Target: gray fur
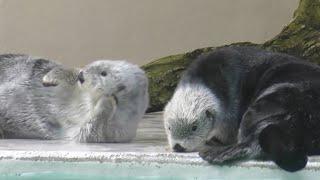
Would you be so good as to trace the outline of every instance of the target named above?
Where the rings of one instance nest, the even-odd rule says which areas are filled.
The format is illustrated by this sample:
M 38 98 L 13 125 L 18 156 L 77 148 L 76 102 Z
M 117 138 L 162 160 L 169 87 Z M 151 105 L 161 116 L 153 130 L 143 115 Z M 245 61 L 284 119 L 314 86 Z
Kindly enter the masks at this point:
M 148 102 L 147 79 L 144 73 L 138 66 L 122 61 L 96 61 L 86 66 L 82 69 L 70 69 L 51 61 L 42 59 L 35 58 L 25 55 L 1 55 L 0 60 L 0 129 L 4 138 L 23 138 L 46 139 L 68 139 L 83 142 L 127 142 L 134 138 L 139 120 L 141 119 L 147 107 Z M 78 80 L 78 75 L 81 70 L 84 75 L 85 80 L 82 84 Z M 104 77 L 101 76 L 101 71 L 105 71 L 109 74 Z
M 164 112 L 164 122 L 169 144 L 172 149 L 175 144 L 179 144 L 184 147 L 188 151 L 196 151 L 205 146 L 208 137 L 214 126 L 214 123 L 209 114 L 209 118 L 206 113 L 210 112 L 209 113 L 215 116 L 219 115 L 221 106 L 219 101 L 206 87 L 199 85 L 185 84 L 181 84 L 176 90 L 172 98 L 166 106 Z M 193 132 L 192 129 L 193 126 L 197 126 L 197 130 Z
M 278 166 L 288 171 L 296 171 L 302 169 L 307 164 L 308 156 L 320 154 L 320 120 L 320 67 L 299 58 L 284 54 L 267 51 L 258 48 L 230 46 L 231 47 L 218 48 L 209 53 L 198 58 L 188 67 L 180 81 L 172 98 L 165 108 L 164 118 L 166 130 L 171 148 L 175 151 L 181 152 L 188 151 L 199 151 L 200 156 L 211 163 L 225 163 L 248 158 L 264 158 L 273 160 Z M 204 116 L 208 110 L 212 116 Z M 192 128 L 195 124 L 198 128 Z M 206 124 L 205 127 L 199 124 Z

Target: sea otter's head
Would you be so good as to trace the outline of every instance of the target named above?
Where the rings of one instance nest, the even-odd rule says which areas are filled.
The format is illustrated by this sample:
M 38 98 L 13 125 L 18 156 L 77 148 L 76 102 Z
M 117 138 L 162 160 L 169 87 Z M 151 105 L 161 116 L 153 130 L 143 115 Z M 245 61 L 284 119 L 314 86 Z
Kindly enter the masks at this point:
M 164 122 L 165 128 L 167 135 L 169 144 L 172 150 L 178 152 L 189 152 L 198 151 L 202 148 L 206 146 L 208 136 L 215 127 L 215 123 L 217 120 L 218 113 L 220 113 L 220 107 L 218 99 L 214 96 L 210 90 L 204 86 L 198 85 L 194 85 L 187 84 L 178 86 L 172 98 L 166 106 L 164 113 Z
M 112 114 L 116 114 L 118 118 L 111 121 L 102 121 L 107 124 L 99 127 L 103 128 L 99 133 L 97 137 L 102 138 L 97 142 L 129 142 L 135 137 L 138 124 L 148 105 L 148 80 L 143 70 L 142 70 L 136 65 L 123 61 L 101 60 L 100 61 L 96 61 L 88 65 L 81 69 L 78 78 L 79 82 L 78 83 L 80 92 L 86 101 L 88 101 L 82 104 L 88 104 L 94 106 L 92 115 L 96 115 L 97 112 L 103 115 L 100 117 L 105 119 Z
M 130 92 L 134 94 L 138 90 L 142 88 L 136 88 L 142 85 L 147 87 L 147 80 L 143 71 L 136 65 L 123 61 L 103 60 L 99 60 L 89 64 L 80 70 L 79 77 L 79 83 L 82 85 L 80 86 L 98 97 L 102 95 L 111 96 L 115 96 L 116 99 Z

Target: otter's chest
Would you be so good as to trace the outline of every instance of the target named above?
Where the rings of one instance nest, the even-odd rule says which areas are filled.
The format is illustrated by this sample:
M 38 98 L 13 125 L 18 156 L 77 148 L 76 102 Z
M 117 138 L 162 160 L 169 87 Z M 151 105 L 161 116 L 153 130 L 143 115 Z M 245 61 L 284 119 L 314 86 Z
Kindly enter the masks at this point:
M 60 117 L 58 118 L 62 128 L 61 129 L 61 135 L 63 139 L 67 139 L 71 140 L 75 138 L 79 133 L 82 126 L 88 122 L 93 119 L 92 109 L 92 105 L 88 102 L 84 101 L 80 98 L 77 96 L 78 97 L 73 97 L 73 100 L 71 100 L 66 104 L 62 106 L 63 108 L 60 112 L 58 116 Z

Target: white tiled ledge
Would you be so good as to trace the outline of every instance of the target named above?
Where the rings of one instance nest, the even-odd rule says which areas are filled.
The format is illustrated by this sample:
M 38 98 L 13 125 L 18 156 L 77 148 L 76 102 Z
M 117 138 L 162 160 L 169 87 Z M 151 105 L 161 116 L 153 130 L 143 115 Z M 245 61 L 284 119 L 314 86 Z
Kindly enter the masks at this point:
M 170 163 L 188 165 L 207 166 L 211 165 L 204 161 L 195 153 L 177 153 L 141 152 L 88 152 L 78 151 L 80 152 L 72 151 L 38 151 L 4 150 L 0 150 L 0 160 L 12 160 L 35 161 L 51 161 L 74 162 L 97 162 L 101 163 L 105 162 L 120 163 L 136 163 L 140 164 L 157 163 L 163 164 Z M 248 167 L 275 168 L 277 168 L 273 162 L 267 161 L 256 161 L 250 160 L 241 162 L 227 166 Z M 310 157 L 307 166 L 305 170 L 320 170 L 320 157 L 314 157 Z

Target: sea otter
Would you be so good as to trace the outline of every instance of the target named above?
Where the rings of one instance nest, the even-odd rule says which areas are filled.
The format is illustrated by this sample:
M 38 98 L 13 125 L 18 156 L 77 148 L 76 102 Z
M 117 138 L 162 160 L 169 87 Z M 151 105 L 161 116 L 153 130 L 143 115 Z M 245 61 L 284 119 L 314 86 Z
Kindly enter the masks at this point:
M 138 123 L 144 114 L 148 104 L 148 90 L 147 92 L 148 81 L 143 71 L 137 66 L 124 61 L 117 61 L 101 60 L 93 62 L 81 69 L 69 68 L 49 60 L 23 55 L 7 54 L 0 56 L 0 127 L 3 138 L 59 139 L 73 140 L 80 142 L 127 142 L 132 140 L 135 136 Z
M 228 47 L 218 48 L 205 55 L 201 56 L 192 63 L 185 72 L 178 85 L 172 98 L 165 107 L 164 116 L 164 123 L 170 147 L 175 151 L 181 152 L 198 151 L 202 158 L 212 163 L 223 163 L 246 158 L 265 158 L 273 160 L 280 167 L 289 171 L 297 171 L 306 165 L 308 155 L 320 154 L 320 67 L 305 60 L 285 54 L 272 52 L 253 47 L 242 47 L 230 46 Z

